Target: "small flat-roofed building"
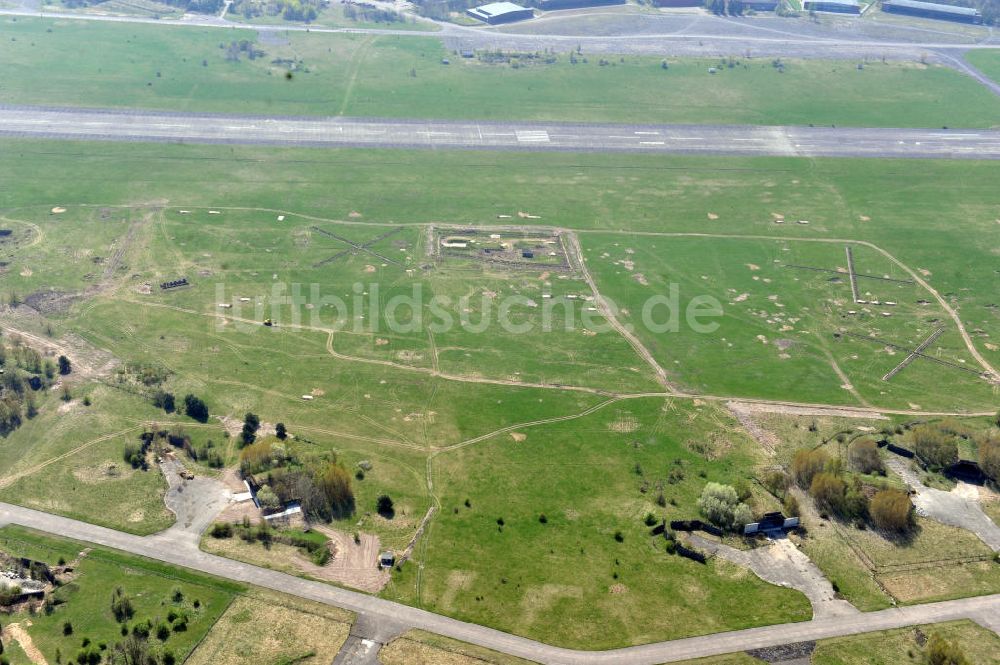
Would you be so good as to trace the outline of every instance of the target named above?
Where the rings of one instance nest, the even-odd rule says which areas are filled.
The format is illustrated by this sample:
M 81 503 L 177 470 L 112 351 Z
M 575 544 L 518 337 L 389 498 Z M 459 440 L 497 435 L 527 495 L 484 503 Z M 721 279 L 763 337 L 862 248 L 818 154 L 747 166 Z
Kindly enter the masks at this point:
M 982 15 L 979 10 L 969 7 L 962 7 L 917 0 L 883 0 L 882 11 L 889 13 L 908 15 L 926 18 L 976 24 L 982 24 Z
M 466 14 L 471 17 L 491 25 L 513 22 L 532 18 L 534 15 L 533 10 L 513 3 L 504 1 L 500 2 L 491 3 L 467 10 Z
M 859 15 L 861 10 L 858 0 L 805 0 L 803 3 L 803 10 L 808 11 Z

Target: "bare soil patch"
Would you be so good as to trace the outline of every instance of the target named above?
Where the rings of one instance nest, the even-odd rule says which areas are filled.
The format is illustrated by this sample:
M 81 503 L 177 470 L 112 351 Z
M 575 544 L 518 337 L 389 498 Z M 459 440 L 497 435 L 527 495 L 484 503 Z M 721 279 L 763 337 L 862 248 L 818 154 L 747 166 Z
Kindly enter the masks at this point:
M 16 640 L 31 662 L 35 665 L 48 665 L 47 660 L 41 652 L 34 644 L 32 639 L 25 629 L 18 623 L 14 623 L 8 625 L 3 628 L 2 637 L 3 641 Z M 30 621 L 26 621 L 26 625 L 31 626 Z
M 352 535 L 323 525 L 317 525 L 313 529 L 328 537 L 333 555 L 331 561 L 325 566 L 316 566 L 309 561 L 306 572 L 315 577 L 340 583 L 370 593 L 378 593 L 390 580 L 390 571 L 378 569 L 377 561 L 381 546 L 378 536 L 365 533 L 358 533 L 360 543 L 355 541 Z
M 112 461 L 106 461 L 100 464 L 92 466 L 76 468 L 73 470 L 73 474 L 76 479 L 82 482 L 90 484 L 96 484 L 104 482 L 125 479 L 129 477 L 134 473 L 133 469 Z

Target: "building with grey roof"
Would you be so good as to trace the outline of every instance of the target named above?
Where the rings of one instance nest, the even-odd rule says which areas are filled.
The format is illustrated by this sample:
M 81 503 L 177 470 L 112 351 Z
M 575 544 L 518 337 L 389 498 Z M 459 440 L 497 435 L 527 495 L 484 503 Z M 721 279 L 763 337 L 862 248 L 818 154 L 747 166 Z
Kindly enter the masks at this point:
M 467 10 L 467 15 L 491 25 L 513 22 L 532 18 L 534 15 L 533 10 L 513 3 L 504 1 L 487 4 Z
M 803 3 L 803 10 L 808 11 L 831 13 L 850 14 L 859 15 L 861 11 L 861 7 L 857 0 L 805 0 Z
M 980 11 L 971 7 L 962 7 L 918 0 L 884 0 L 882 7 L 883 12 L 941 20 L 946 20 L 974 24 L 982 24 L 982 15 Z

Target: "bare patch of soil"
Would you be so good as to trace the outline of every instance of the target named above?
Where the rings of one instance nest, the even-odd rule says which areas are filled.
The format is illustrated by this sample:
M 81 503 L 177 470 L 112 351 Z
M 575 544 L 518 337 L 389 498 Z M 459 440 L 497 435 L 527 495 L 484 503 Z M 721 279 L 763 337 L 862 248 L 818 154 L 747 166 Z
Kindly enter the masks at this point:
M 73 474 L 76 479 L 82 482 L 90 484 L 97 484 L 103 482 L 122 479 L 130 477 L 134 472 L 132 469 L 112 461 L 106 461 L 97 465 L 77 468 L 73 470 Z
M 373 534 L 359 533 L 359 542 L 355 542 L 353 536 L 324 525 L 317 525 L 313 529 L 329 538 L 333 556 L 326 566 L 316 566 L 308 561 L 306 572 L 319 578 L 341 583 L 347 586 L 371 593 L 377 593 L 388 583 L 391 573 L 387 570 L 379 570 L 377 563 L 381 545 L 379 538 Z
M 13 623 L 3 627 L 2 637 L 3 641 L 14 640 L 18 642 L 21 648 L 34 665 L 48 665 L 47 660 L 41 652 L 34 644 L 32 639 L 25 629 L 18 623 Z M 30 621 L 26 621 L 25 624 L 31 626 Z

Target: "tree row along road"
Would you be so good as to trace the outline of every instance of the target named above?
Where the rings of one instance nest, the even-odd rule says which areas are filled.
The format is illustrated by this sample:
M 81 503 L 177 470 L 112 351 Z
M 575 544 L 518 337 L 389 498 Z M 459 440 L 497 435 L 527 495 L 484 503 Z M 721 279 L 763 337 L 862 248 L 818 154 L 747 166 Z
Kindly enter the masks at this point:
M 1000 131 L 983 129 L 944 130 L 940 129 L 713 125 L 666 125 L 411 119 L 371 119 L 340 117 L 295 117 L 0 105 L 0 136 L 98 141 L 292 146 L 338 148 L 449 149 L 512 151 L 612 152 L 760 156 L 952 159 L 1000 159 Z
M 47 533 L 104 546 L 227 579 L 270 589 L 460 640 L 504 653 L 544 663 L 573 665 L 605 663 L 647 665 L 715 655 L 794 642 L 827 638 L 950 620 L 969 619 L 985 624 L 1000 611 L 1000 595 L 985 596 L 798 623 L 776 625 L 599 652 L 578 651 L 552 646 L 485 627 L 460 621 L 375 597 L 208 554 L 190 546 L 179 546 L 160 535 L 141 537 L 9 504 L 0 503 L 0 523 L 21 525 Z

